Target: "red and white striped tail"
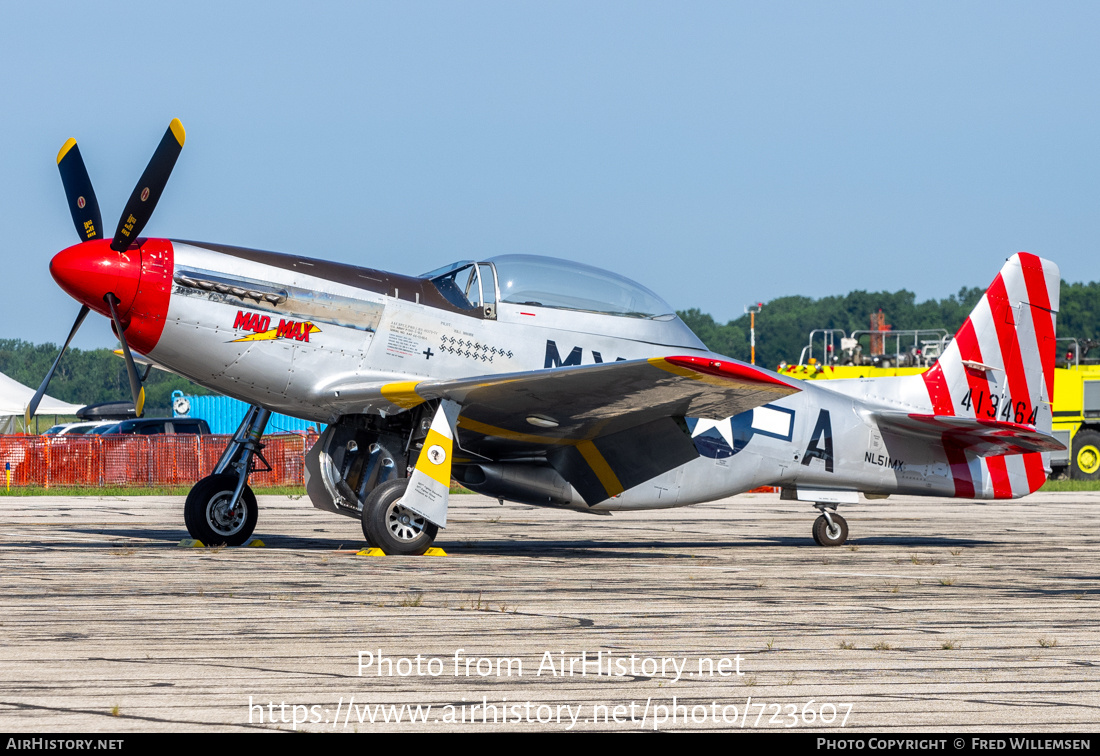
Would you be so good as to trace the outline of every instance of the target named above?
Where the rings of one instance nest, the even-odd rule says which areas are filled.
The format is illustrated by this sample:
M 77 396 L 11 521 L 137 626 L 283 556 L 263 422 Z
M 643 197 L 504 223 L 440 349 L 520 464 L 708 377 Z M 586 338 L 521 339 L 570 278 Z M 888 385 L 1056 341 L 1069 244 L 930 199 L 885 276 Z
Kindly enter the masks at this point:
M 1055 358 L 1055 320 L 1059 298 L 1060 274 L 1057 264 L 1025 252 L 1011 256 L 934 367 L 923 375 L 934 413 L 1015 423 L 1050 432 Z M 1012 498 L 1037 490 L 1045 480 L 1045 461 L 1039 453 L 981 458 L 944 440 L 956 485 L 956 495 L 983 498 Z

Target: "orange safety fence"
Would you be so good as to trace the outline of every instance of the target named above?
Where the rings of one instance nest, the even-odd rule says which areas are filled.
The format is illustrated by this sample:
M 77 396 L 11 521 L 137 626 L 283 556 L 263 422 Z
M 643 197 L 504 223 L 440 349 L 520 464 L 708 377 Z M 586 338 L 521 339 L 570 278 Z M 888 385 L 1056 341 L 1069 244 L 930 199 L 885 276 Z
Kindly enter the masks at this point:
M 188 485 L 211 473 L 232 435 L 181 435 L 135 436 L 0 436 L 0 470 L 10 470 L 11 486 L 35 486 L 44 487 L 67 486 Z M 271 466 L 271 471 L 254 471 L 248 480 L 253 487 L 304 484 L 304 455 L 316 440 L 317 435 L 279 434 L 264 437 L 263 456 Z

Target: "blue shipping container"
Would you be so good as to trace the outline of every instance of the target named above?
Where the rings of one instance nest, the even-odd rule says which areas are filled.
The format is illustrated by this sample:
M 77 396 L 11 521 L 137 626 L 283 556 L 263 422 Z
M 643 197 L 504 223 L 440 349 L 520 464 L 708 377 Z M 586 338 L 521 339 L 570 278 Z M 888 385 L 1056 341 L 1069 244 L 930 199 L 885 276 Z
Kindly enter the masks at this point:
M 200 396 L 186 395 L 177 390 L 173 394 L 173 416 L 187 416 L 205 420 L 214 434 L 233 434 L 241 422 L 250 405 L 245 402 L 229 397 L 217 395 L 208 395 Z M 308 421 L 282 414 L 272 413 L 265 432 L 270 434 L 284 432 L 302 432 L 312 429 L 320 433 L 326 427 L 322 424 Z

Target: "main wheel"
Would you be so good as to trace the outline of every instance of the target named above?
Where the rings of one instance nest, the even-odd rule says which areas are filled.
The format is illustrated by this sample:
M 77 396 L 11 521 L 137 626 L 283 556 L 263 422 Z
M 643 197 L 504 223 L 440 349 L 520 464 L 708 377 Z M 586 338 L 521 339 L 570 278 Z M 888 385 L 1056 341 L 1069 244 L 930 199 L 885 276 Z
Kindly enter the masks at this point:
M 368 496 L 363 504 L 362 527 L 368 542 L 376 546 L 389 555 L 422 555 L 432 544 L 438 532 L 437 526 L 400 504 L 409 483 L 408 478 L 398 478 L 379 485 Z
M 812 531 L 815 542 L 822 546 L 839 546 L 845 543 L 849 532 L 846 520 L 841 516 L 835 513 L 830 513 L 834 526 L 830 526 L 828 521 L 823 514 L 815 520 Z
M 223 544 L 234 546 L 244 544 L 254 531 L 258 516 L 258 509 L 255 496 L 249 486 L 245 486 L 236 507 L 231 510 L 229 505 L 239 479 L 237 475 L 229 473 L 209 476 L 196 483 L 187 496 L 184 509 L 185 523 L 191 536 L 208 546 Z
M 1100 479 L 1100 433 L 1089 430 L 1082 430 L 1075 434 L 1072 440 L 1071 473 L 1072 478 L 1082 480 L 1095 480 Z

